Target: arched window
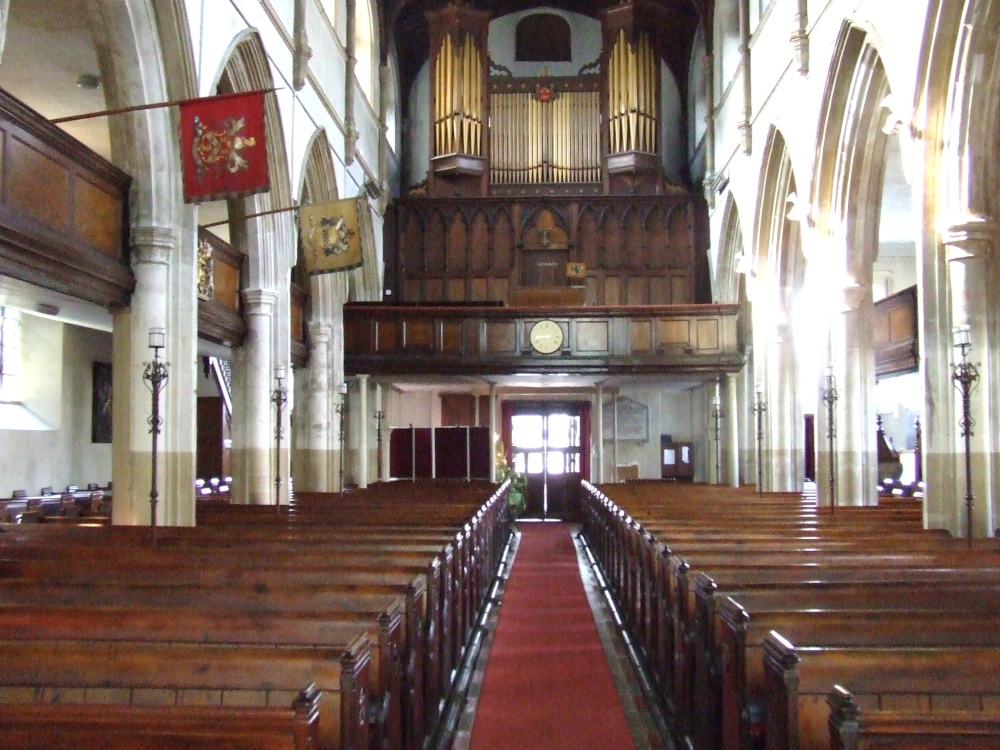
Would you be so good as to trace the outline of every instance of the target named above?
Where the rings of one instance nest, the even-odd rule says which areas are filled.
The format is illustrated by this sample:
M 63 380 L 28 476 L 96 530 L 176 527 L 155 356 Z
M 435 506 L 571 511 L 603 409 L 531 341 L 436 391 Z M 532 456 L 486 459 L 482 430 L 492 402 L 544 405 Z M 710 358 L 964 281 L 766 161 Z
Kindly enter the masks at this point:
M 375 56 L 377 52 L 375 41 L 375 33 L 372 9 L 370 0 L 357 0 L 356 7 L 356 21 L 355 54 L 356 60 L 355 75 L 361 90 L 371 104 L 375 104 L 373 95 L 374 87 L 373 77 Z
M 538 13 L 526 16 L 518 22 L 515 34 L 515 57 L 516 61 L 535 62 L 568 62 L 572 60 L 571 39 L 571 32 L 569 24 L 563 17 L 549 13 Z

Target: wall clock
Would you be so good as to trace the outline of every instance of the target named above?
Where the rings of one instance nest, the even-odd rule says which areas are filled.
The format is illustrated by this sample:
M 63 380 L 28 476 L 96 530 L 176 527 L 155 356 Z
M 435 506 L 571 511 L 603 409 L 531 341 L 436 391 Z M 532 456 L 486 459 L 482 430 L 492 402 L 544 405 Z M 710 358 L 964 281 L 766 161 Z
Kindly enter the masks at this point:
M 564 338 L 563 330 L 557 322 L 550 320 L 542 320 L 535 323 L 529 331 L 529 341 L 534 350 L 541 354 L 550 354 L 559 350 L 562 346 Z

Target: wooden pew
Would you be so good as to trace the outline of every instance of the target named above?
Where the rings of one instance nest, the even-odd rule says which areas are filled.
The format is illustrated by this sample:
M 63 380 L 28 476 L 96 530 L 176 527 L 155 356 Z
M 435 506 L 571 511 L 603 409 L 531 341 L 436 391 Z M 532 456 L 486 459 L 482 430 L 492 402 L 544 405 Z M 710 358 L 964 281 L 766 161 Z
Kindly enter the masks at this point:
M 0 745 L 7 750 L 100 750 L 111 747 L 117 750 L 277 750 L 313 750 L 320 747 L 319 720 L 321 694 L 310 687 L 302 691 L 290 707 L 266 706 L 214 706 L 196 705 L 158 706 L 69 704 L 21 705 L 0 714 Z
M 830 750 L 926 750 L 930 748 L 953 748 L 965 750 L 994 750 L 1000 746 L 1000 715 L 994 712 L 956 711 L 936 711 L 932 713 L 912 710 L 881 710 L 860 708 L 849 691 L 838 685 L 833 688 L 827 698 L 830 709 L 829 729 L 830 735 Z
M 1000 646 L 1000 612 L 985 611 L 968 618 L 967 611 L 955 608 L 946 598 L 935 603 L 939 608 L 885 609 L 789 609 L 755 610 L 752 614 L 731 597 L 722 604 L 720 615 L 721 644 L 718 664 L 719 684 L 716 690 L 696 691 L 695 699 L 698 709 L 694 733 L 699 737 L 698 747 L 721 747 L 731 750 L 753 747 L 755 737 L 763 736 L 764 698 L 764 639 L 773 631 L 801 646 Z
M 965 710 L 996 714 L 1000 703 L 1000 649 L 961 647 L 922 648 L 910 647 L 798 648 L 773 631 L 764 641 L 766 747 L 770 750 L 828 750 L 830 709 L 826 699 L 833 686 L 840 685 L 851 692 L 862 707 L 877 706 L 888 710 L 907 709 L 932 715 L 937 711 Z
M 297 696 L 303 684 L 313 684 L 323 693 L 318 702 L 318 747 L 324 750 L 370 750 L 367 723 L 369 653 L 367 637 L 361 636 L 346 649 L 249 647 L 125 642 L 0 640 L 0 703 L 8 704 L 2 715 L 15 715 L 25 706 L 63 704 L 110 704 L 132 706 L 259 706 L 286 707 Z

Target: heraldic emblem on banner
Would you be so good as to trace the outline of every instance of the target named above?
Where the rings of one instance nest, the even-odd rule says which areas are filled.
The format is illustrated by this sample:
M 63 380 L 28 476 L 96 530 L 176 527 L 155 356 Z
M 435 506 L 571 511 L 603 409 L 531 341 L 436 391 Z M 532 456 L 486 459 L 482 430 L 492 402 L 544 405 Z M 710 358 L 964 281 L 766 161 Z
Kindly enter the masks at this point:
M 264 98 L 262 92 L 252 92 L 245 94 L 227 95 L 187 101 L 181 104 L 181 145 L 184 170 L 184 193 L 186 202 L 198 202 L 268 191 L 269 185 L 264 128 Z
M 360 197 L 341 200 L 323 204 L 302 206 L 299 211 L 300 233 L 308 272 L 313 275 L 344 271 L 360 267 L 363 262 L 363 247 L 374 247 L 374 232 L 372 227 L 371 210 L 366 198 Z

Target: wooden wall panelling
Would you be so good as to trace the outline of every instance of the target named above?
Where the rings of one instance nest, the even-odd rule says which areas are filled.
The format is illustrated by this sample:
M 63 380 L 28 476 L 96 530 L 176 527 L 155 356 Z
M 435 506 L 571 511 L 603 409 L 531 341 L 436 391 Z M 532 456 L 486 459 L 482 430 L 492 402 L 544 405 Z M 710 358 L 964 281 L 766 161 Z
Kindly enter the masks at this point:
M 446 270 L 449 275 L 464 277 L 469 271 L 468 257 L 469 253 L 469 235 L 463 214 L 459 211 L 455 211 L 450 218 L 448 223 L 446 257 Z
M 647 254 L 648 268 L 654 271 L 661 271 L 667 267 L 667 247 L 668 239 L 663 206 L 656 206 L 650 212 L 647 222 L 646 236 L 647 240 Z
M 582 213 L 578 224 L 577 237 L 577 243 L 580 260 L 587 265 L 588 269 L 592 271 L 600 268 L 600 258 L 601 236 L 598 219 L 593 208 L 587 208 Z
M 662 318 L 657 320 L 656 331 L 656 342 L 658 350 L 680 349 L 692 346 L 691 320 L 684 318 L 676 319 Z
M 486 301 L 490 299 L 489 292 L 489 279 L 480 277 L 470 279 L 469 288 L 469 300 L 476 302 Z
M 875 303 L 873 320 L 876 369 L 877 377 L 918 371 L 919 367 L 919 341 L 917 325 L 917 295 L 915 286 L 900 291 Z
M 379 353 L 393 353 L 399 351 L 401 338 L 399 328 L 402 323 L 396 320 L 380 320 L 375 321 L 375 351 Z
M 649 279 L 644 276 L 633 276 L 628 276 L 626 291 L 626 305 L 648 305 L 650 300 L 649 291 Z
M 198 241 L 207 243 L 211 250 L 212 294 L 210 299 L 198 299 L 198 334 L 205 339 L 233 346 L 241 346 L 245 338 L 246 328 L 242 315 L 240 294 L 241 282 L 241 272 L 246 256 L 236 248 L 206 230 L 199 230 Z
M 127 305 L 135 282 L 129 263 L 127 229 L 130 177 L 6 92 L 0 91 L 0 260 L 0 273 L 111 308 Z
M 478 425 L 488 427 L 490 423 L 490 397 L 487 395 L 481 395 L 477 397 L 478 411 Z
M 408 352 L 430 352 L 436 350 L 435 321 L 425 319 L 405 320 L 403 324 L 404 334 L 404 349 Z
M 439 302 L 445 300 L 444 293 L 444 279 L 439 278 L 429 278 L 425 279 L 422 288 L 421 301 L 428 303 Z
M 492 242 L 492 251 L 490 255 L 491 270 L 498 275 L 509 277 L 514 269 L 514 250 L 516 242 L 514 226 L 510 213 L 506 210 L 499 210 L 493 223 Z M 491 293 L 491 298 L 496 299 Z M 507 299 L 505 293 L 503 299 Z
M 657 305 L 671 304 L 671 288 L 668 277 L 660 275 L 650 277 L 649 282 L 649 298 L 650 304 Z
M 646 268 L 646 248 L 645 233 L 642 219 L 637 209 L 629 209 L 625 214 L 623 240 L 624 244 L 623 253 L 626 267 L 633 271 L 640 271 Z
M 653 337 L 653 328 L 651 320 L 632 320 L 630 323 L 630 351 L 635 354 L 647 353 L 652 351 Z
M 489 223 L 485 214 L 481 211 L 477 211 L 472 219 L 469 240 L 470 255 L 469 260 L 469 273 L 476 275 L 486 275 L 490 269 L 490 240 Z
M 696 327 L 696 349 L 699 353 L 719 351 L 721 343 L 721 334 L 718 319 L 698 319 Z
M 609 349 L 609 320 L 579 320 L 575 322 L 576 333 L 575 350 L 584 353 L 607 353 Z
M 614 211 L 609 211 L 605 214 L 601 232 L 601 255 L 599 267 L 604 270 L 619 270 L 622 264 L 621 249 L 621 229 L 618 218 Z
M 603 304 L 609 306 L 615 306 L 623 304 L 623 296 L 621 292 L 621 279 L 618 275 L 605 274 L 603 286 Z
M 447 234 L 443 216 L 435 210 L 427 219 L 425 230 L 424 261 L 424 268 L 427 273 L 441 273 L 445 271 Z
M 463 302 L 467 301 L 466 288 L 466 282 L 465 278 L 449 278 L 447 283 L 448 295 L 447 300 L 451 302 Z
M 303 287 L 293 283 L 290 288 L 290 324 L 291 344 L 290 351 L 292 364 L 301 368 L 307 363 L 309 354 L 305 323 L 308 312 L 309 294 Z
M 423 284 L 421 278 L 412 278 L 405 281 L 405 294 L 403 300 L 407 302 L 421 302 L 423 299 L 422 288 Z
M 441 405 L 441 426 L 475 426 L 476 400 L 474 394 L 456 393 L 441 393 L 440 397 Z
M 509 278 L 503 277 L 496 277 L 488 279 L 488 299 L 494 301 L 501 301 L 505 302 L 509 299 L 510 293 L 510 282 Z
M 485 328 L 483 321 L 474 318 L 464 320 L 462 324 L 462 339 L 463 355 L 476 357 L 481 356 L 484 349 L 480 345 Z
M 691 304 L 694 300 L 694 287 L 692 278 L 692 274 L 684 272 L 673 272 L 670 276 L 670 304 L 678 305 Z
M 453 355 L 459 355 L 462 353 L 463 339 L 463 325 L 462 321 L 444 321 L 441 325 L 442 340 L 441 341 L 441 349 L 443 353 Z
M 487 333 L 487 351 L 492 354 L 500 354 L 515 353 L 516 349 L 516 330 L 515 323 L 511 321 L 505 321 L 495 322 L 491 321 L 486 323 Z

